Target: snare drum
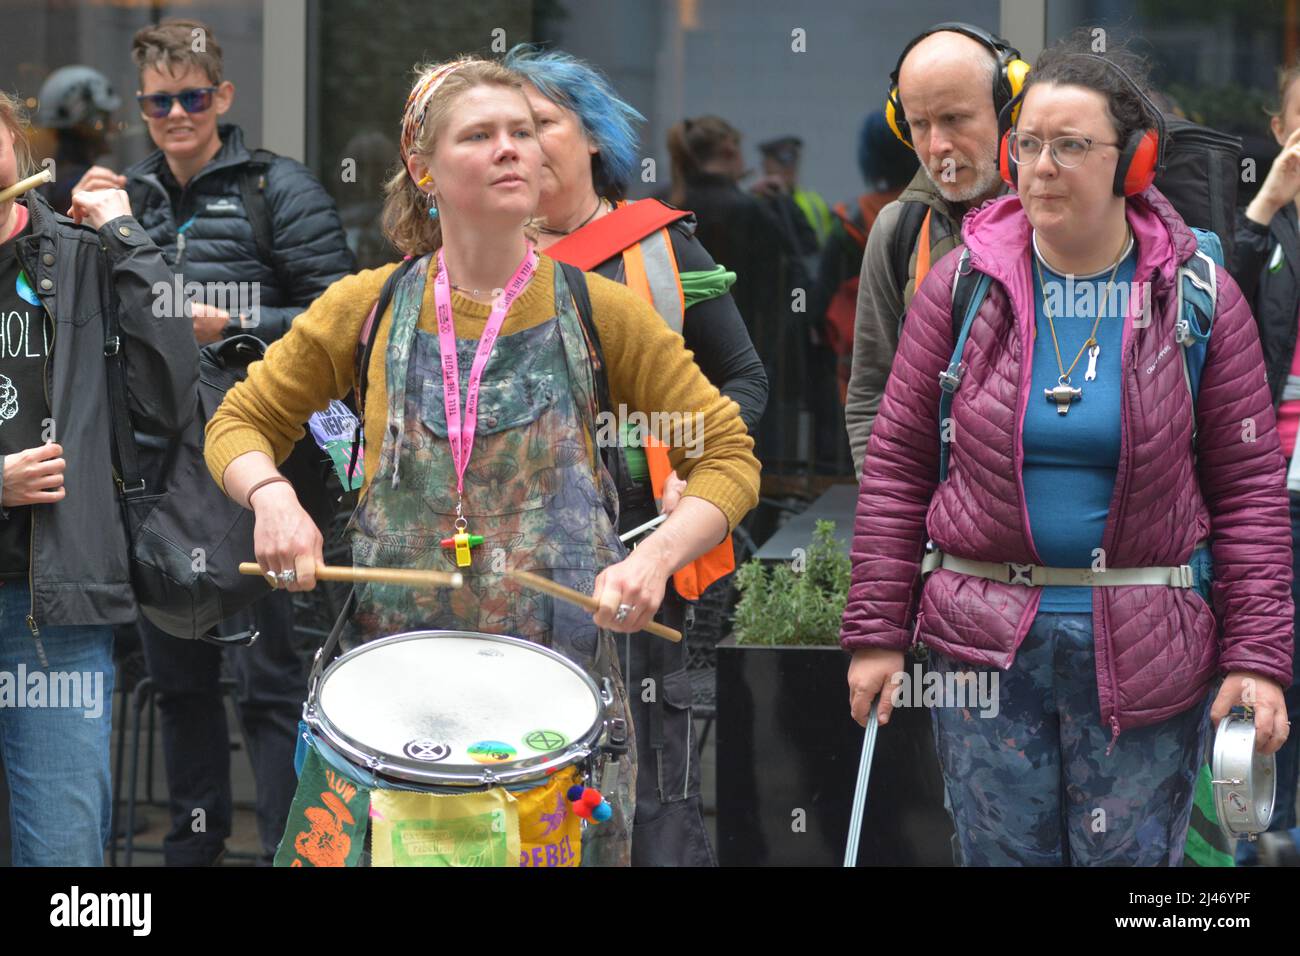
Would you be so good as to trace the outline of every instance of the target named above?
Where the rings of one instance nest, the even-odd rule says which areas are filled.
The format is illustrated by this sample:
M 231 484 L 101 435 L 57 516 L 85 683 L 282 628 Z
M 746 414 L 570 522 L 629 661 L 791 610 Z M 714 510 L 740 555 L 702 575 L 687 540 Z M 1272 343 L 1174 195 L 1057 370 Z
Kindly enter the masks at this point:
M 1275 755 L 1258 753 L 1255 748 L 1255 729 L 1253 717 L 1231 712 L 1221 720 L 1215 738 L 1212 766 L 1215 803 L 1220 824 L 1229 837 L 1254 839 L 1267 829 L 1273 812 L 1276 793 Z
M 502 827 L 518 827 L 521 865 L 571 865 L 580 857 L 579 836 L 554 847 L 530 844 L 530 834 L 556 832 L 563 824 L 570 835 L 581 834 L 569 788 L 598 774 L 610 700 L 579 666 L 550 649 L 517 638 L 464 631 L 418 631 L 387 636 L 356 647 L 313 675 L 303 716 L 321 753 L 355 785 L 371 788 L 370 816 L 375 864 L 416 865 L 421 852 L 446 863 L 474 833 L 501 835 Z M 400 843 L 395 857 L 385 841 Z M 415 812 L 419 819 L 394 819 Z

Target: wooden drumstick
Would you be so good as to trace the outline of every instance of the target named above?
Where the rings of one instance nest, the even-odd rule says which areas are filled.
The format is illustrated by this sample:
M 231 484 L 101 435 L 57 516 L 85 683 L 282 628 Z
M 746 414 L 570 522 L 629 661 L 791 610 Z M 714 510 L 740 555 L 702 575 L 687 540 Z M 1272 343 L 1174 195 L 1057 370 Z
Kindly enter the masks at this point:
M 460 588 L 464 582 L 461 573 L 425 570 L 316 565 L 315 575 L 318 580 L 386 584 L 416 587 L 439 587 Z M 270 577 L 270 572 L 265 572 L 256 562 L 244 562 L 239 565 L 240 574 Z
M 34 175 L 21 180 L 0 192 L 0 203 L 13 199 L 43 184 L 55 180 L 52 171 L 47 167 L 40 172 Z
M 506 570 L 506 574 L 528 587 L 574 604 L 591 613 L 596 612 L 601 607 L 595 598 L 559 584 L 531 572 L 520 570 Z M 680 632 L 652 620 L 642 630 L 673 642 L 680 642 L 683 636 Z

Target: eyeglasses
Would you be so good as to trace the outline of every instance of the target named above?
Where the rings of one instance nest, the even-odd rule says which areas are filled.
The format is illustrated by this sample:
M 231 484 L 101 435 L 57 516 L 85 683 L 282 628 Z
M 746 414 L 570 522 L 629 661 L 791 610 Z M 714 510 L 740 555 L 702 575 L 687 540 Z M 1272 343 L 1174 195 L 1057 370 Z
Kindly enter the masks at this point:
M 1013 132 L 1010 136 L 1009 150 L 1011 159 L 1019 165 L 1026 165 L 1037 161 L 1044 145 L 1049 146 L 1052 159 L 1055 163 L 1063 168 L 1075 168 L 1083 163 L 1092 146 L 1118 146 L 1118 143 L 1098 143 L 1087 137 L 1077 136 L 1061 136 L 1046 142 L 1031 134 Z
M 169 115 L 174 101 L 179 101 L 183 110 L 191 114 L 205 111 L 210 108 L 216 87 L 204 87 L 184 90 L 176 94 L 163 93 L 136 96 L 142 110 L 153 119 L 162 119 Z

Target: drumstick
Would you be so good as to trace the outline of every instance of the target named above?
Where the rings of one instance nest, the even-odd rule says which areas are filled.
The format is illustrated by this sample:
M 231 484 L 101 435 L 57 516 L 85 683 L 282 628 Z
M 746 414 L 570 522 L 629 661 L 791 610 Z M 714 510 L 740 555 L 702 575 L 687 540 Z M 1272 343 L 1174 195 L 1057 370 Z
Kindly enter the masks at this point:
M 594 598 L 559 584 L 533 573 L 521 570 L 507 570 L 506 574 L 528 587 L 572 603 L 592 613 L 596 612 L 600 606 Z M 642 630 L 673 642 L 680 642 L 683 636 L 680 632 L 657 622 L 651 621 Z
M 34 175 L 21 180 L 0 192 L 0 203 L 13 199 L 43 184 L 55 180 L 52 171 L 47 167 L 40 172 Z
M 464 582 L 461 573 L 425 570 L 317 565 L 315 569 L 315 577 L 321 580 L 384 584 L 421 587 L 441 587 L 460 588 Z M 246 575 L 269 576 L 256 562 L 244 562 L 239 565 L 239 572 Z

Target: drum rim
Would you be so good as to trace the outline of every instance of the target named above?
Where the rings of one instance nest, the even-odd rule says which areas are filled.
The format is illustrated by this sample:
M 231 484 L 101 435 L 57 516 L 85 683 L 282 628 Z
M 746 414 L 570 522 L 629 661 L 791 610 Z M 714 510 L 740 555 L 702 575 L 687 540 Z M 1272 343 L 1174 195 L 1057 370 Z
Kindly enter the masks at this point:
M 1254 718 L 1230 712 L 1222 720 L 1216 732 L 1211 767 L 1213 797 L 1221 828 L 1232 838 L 1254 835 L 1266 831 L 1275 809 L 1276 795 L 1275 756 L 1258 753 L 1254 748 Z M 1231 792 L 1240 792 L 1248 796 L 1249 820 L 1239 824 L 1230 821 L 1239 814 L 1228 812 L 1227 795 Z M 1228 753 L 1237 738 L 1250 741 L 1249 758 L 1245 761 L 1240 753 Z M 1230 779 L 1230 775 L 1241 780 L 1240 786 L 1220 781 Z M 1261 809 L 1266 807 L 1268 811 L 1266 819 Z M 1267 778 L 1267 785 L 1261 780 L 1261 776 Z
M 421 629 L 396 633 L 369 641 L 344 653 L 328 665 L 311 687 L 304 708 L 304 721 L 342 755 L 373 774 L 391 777 L 401 782 L 449 786 L 484 787 L 544 779 L 552 772 L 583 761 L 595 751 L 606 730 L 608 704 L 593 678 L 579 665 L 548 647 L 517 637 L 464 630 Z M 321 705 L 320 694 L 329 677 L 343 665 L 364 653 L 383 647 L 413 640 L 469 637 L 520 647 L 559 662 L 580 678 L 597 704 L 597 716 L 592 726 L 562 749 L 516 762 L 508 769 L 487 767 L 469 772 L 439 770 L 384 754 L 375 753 L 364 744 L 351 737 L 331 721 Z

